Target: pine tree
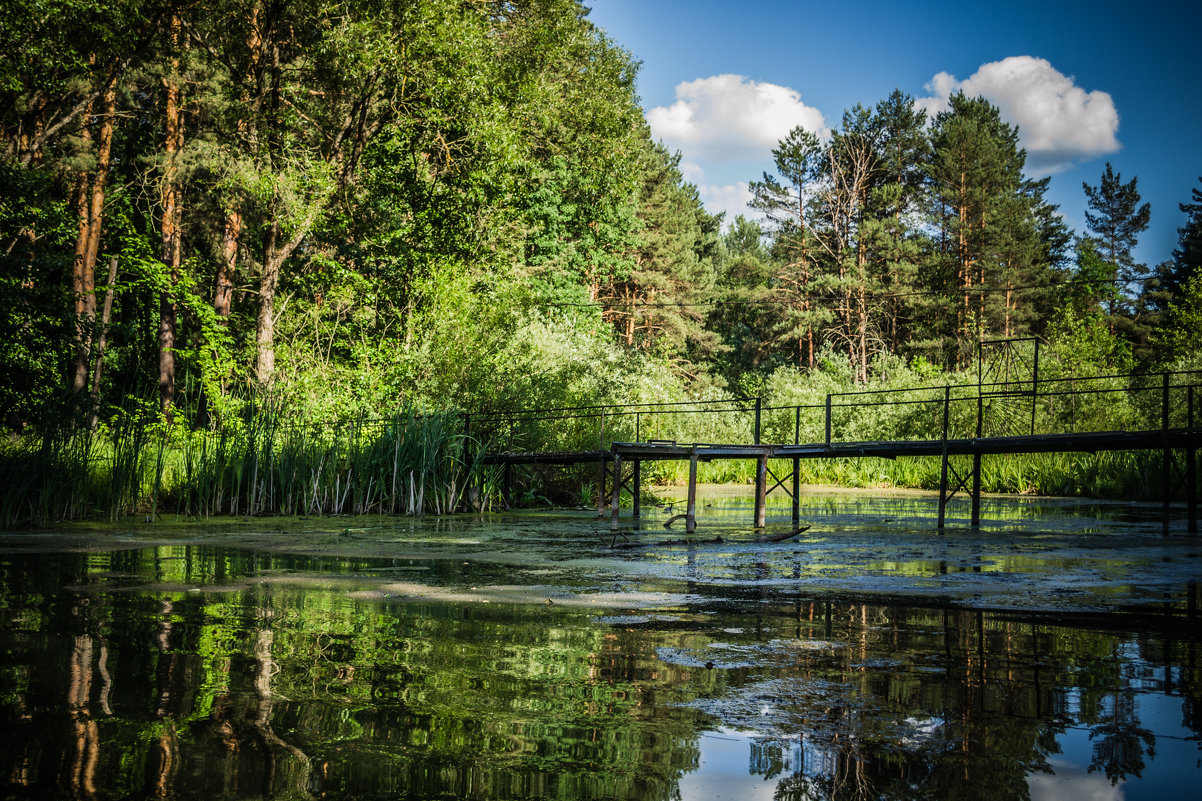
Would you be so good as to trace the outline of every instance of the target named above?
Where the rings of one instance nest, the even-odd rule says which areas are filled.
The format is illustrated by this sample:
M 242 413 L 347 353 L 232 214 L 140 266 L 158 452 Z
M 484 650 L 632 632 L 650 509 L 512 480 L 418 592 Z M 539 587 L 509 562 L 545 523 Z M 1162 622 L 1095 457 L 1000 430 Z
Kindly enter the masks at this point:
M 815 275 L 815 246 L 811 217 L 816 191 L 815 184 L 823 157 L 821 145 L 816 135 L 799 126 L 791 131 L 772 152 L 777 175 L 764 174 L 763 180 L 752 182 L 750 186 L 753 197 L 750 206 L 764 213 L 772 228 L 774 257 L 780 266 L 772 286 L 782 303 L 780 319 L 773 339 L 776 344 L 791 343 L 796 345 L 799 366 L 812 368 L 815 363 L 817 333 L 827 317 L 825 310 L 816 307 L 813 301 Z
M 1147 202 L 1141 205 L 1136 178 L 1126 183 L 1122 183 L 1121 174 L 1114 172 L 1112 165 L 1107 162 L 1098 187 L 1083 183 L 1088 207 L 1085 213 L 1088 229 L 1097 240 L 1099 253 L 1111 267 L 1111 279 L 1115 281 L 1118 291 L 1108 304 L 1108 313 L 1113 317 L 1130 304 L 1131 285 L 1147 276 L 1149 268 L 1135 262 L 1131 252 L 1137 243 L 1138 235 L 1147 229 L 1150 218 L 1150 206 Z
M 1030 264 L 1039 230 L 1031 223 L 1032 205 L 1023 200 L 1025 152 L 1018 145 L 1018 129 L 1002 121 L 999 110 L 983 98 L 969 98 L 960 93 L 951 96 L 949 109 L 937 115 L 932 128 L 932 157 L 928 173 L 934 198 L 933 223 L 939 233 L 934 258 L 927 263 L 925 279 L 931 294 L 925 313 L 930 328 L 928 345 L 940 350 L 943 360 L 966 363 L 977 340 L 1003 333 L 1007 314 L 998 315 L 995 289 L 1005 293 L 1004 280 L 1022 274 Z
M 1202 268 L 1202 189 L 1196 187 L 1191 190 L 1193 202 L 1179 204 L 1180 210 L 1187 215 L 1186 224 L 1178 228 L 1178 243 L 1172 254 L 1172 259 L 1158 266 L 1156 287 L 1144 293 L 1144 305 L 1153 311 L 1160 312 L 1175 298 L 1180 295 L 1184 286 Z

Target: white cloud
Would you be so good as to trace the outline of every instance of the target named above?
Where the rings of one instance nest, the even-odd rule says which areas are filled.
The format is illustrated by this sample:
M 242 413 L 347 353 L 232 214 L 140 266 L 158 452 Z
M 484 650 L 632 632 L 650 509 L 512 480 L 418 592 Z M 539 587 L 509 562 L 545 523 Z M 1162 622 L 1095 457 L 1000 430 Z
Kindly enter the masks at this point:
M 747 206 L 752 196 L 747 182 L 738 182 L 727 185 L 698 185 L 698 192 L 705 207 L 712 215 L 725 211 L 724 227 L 728 227 L 738 215 L 749 216 L 751 213 Z
M 799 92 L 787 87 L 754 81 L 740 75 L 724 74 L 678 84 L 675 91 L 676 101 L 670 106 L 661 106 L 649 110 L 646 115 L 654 137 L 663 140 L 670 150 L 680 150 L 687 158 L 701 161 L 766 160 L 772 148 L 799 124 L 823 138 L 829 133 L 821 111 L 803 104 Z
M 1074 163 L 1118 151 L 1121 146 L 1116 137 L 1119 119 L 1110 94 L 1100 91 L 1087 92 L 1076 85 L 1073 77 L 1062 74 L 1046 60 L 1029 56 L 1014 56 L 982 65 L 969 79 L 959 81 L 947 72 L 939 72 L 925 87 L 931 96 L 917 99 L 915 104 L 932 115 L 946 108 L 950 94 L 960 91 L 969 96 L 983 96 L 997 106 L 1006 121 L 1019 126 L 1021 144 L 1027 150 L 1029 172 L 1038 175 L 1047 175 L 1066 169 Z
M 703 167 L 695 162 L 689 161 L 683 161 L 678 165 L 683 178 L 687 181 L 694 184 L 699 184 L 703 181 L 705 176 Z

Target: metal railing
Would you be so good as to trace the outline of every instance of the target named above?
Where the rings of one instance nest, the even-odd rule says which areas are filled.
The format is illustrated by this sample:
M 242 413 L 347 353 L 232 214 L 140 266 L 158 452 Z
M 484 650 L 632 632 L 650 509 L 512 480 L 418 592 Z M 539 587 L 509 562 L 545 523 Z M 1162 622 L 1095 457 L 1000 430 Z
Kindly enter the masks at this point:
M 597 405 L 464 414 L 464 429 L 474 441 L 485 442 L 490 452 L 521 452 L 606 450 L 616 441 L 661 441 L 717 444 L 808 443 L 832 446 L 849 443 L 927 441 L 963 438 L 1031 436 L 1112 431 L 1197 430 L 1202 394 L 1202 370 L 1154 373 L 1040 378 L 1036 380 L 928 386 L 829 393 L 820 402 L 767 406 L 761 398 L 748 397 L 705 401 Z

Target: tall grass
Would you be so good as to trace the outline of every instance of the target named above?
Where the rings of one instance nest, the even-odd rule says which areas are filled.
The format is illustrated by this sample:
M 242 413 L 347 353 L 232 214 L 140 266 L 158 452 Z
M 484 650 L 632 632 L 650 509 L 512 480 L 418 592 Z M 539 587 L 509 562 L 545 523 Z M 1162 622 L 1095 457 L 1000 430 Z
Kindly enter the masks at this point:
M 464 501 L 468 486 L 496 487 L 496 476 L 479 463 L 480 443 L 465 436 L 461 416 L 451 412 L 422 413 L 409 408 L 383 420 L 361 418 L 329 425 L 308 420 L 279 400 L 251 404 L 215 432 L 166 428 L 158 419 L 124 410 L 95 431 L 62 426 L 33 437 L 7 440 L 0 448 L 0 523 L 5 528 L 58 521 L 174 511 L 193 517 L 220 515 L 311 515 L 380 513 L 439 514 L 453 511 Z

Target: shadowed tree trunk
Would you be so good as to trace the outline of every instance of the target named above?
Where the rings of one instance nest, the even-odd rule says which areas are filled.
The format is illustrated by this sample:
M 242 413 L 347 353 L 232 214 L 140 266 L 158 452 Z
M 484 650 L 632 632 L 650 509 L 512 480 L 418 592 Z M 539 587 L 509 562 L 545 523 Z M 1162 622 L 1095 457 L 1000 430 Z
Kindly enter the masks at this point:
M 103 114 L 97 140 L 97 166 L 92 181 L 86 213 L 86 226 L 81 220 L 81 231 L 85 230 L 82 255 L 77 244 L 78 268 L 76 274 L 77 309 L 79 336 L 73 382 L 74 392 L 81 393 L 88 382 L 88 368 L 91 361 L 92 341 L 95 335 L 96 319 L 95 267 L 98 260 L 100 240 L 103 224 L 106 183 L 111 163 L 112 144 L 115 121 L 115 89 L 109 88 L 103 96 Z
M 172 55 L 166 83 L 166 128 L 164 170 L 162 190 L 161 247 L 160 259 L 167 268 L 167 289 L 160 294 L 160 321 L 158 339 L 160 401 L 162 414 L 170 421 L 173 415 L 175 388 L 175 363 L 174 352 L 176 336 L 177 312 L 174 294 L 179 277 L 181 254 L 179 223 L 178 157 L 183 137 L 181 113 L 181 91 L 178 74 L 180 68 L 179 49 L 181 29 L 179 14 L 173 14 L 169 24 L 169 39 Z

